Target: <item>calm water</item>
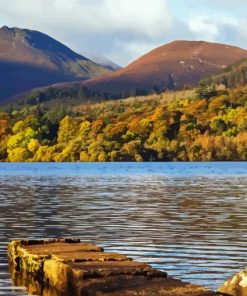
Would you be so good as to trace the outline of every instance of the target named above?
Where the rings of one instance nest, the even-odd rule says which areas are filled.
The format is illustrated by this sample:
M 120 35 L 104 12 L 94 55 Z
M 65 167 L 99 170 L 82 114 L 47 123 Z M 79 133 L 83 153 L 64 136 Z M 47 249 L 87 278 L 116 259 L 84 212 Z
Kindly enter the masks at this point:
M 7 244 L 11 239 L 54 237 L 78 237 L 85 241 L 104 246 L 106 250 L 122 253 L 166 271 L 171 275 L 186 281 L 203 284 L 211 288 L 215 289 L 229 277 L 246 266 L 247 254 L 247 163 L 180 163 L 114 164 L 0 164 L 0 295 L 26 295 L 24 288 L 12 288 L 7 262 L 6 253 Z

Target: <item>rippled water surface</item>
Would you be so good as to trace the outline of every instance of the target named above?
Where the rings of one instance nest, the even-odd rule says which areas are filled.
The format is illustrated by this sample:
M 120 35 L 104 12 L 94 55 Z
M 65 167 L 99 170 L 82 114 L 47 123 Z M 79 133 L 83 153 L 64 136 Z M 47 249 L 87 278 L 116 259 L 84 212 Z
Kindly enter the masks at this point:
M 125 163 L 111 163 L 109 164 L 0 164 L 0 295 L 26 295 L 24 288 L 12 288 L 7 262 L 6 248 L 9 241 L 18 238 L 75 237 L 104 246 L 106 250 L 127 254 L 140 261 L 146 262 L 160 269 L 167 271 L 169 275 L 188 281 L 201 284 L 215 289 L 229 277 L 246 266 L 247 254 L 247 163 L 143 163 L 139 164 Z

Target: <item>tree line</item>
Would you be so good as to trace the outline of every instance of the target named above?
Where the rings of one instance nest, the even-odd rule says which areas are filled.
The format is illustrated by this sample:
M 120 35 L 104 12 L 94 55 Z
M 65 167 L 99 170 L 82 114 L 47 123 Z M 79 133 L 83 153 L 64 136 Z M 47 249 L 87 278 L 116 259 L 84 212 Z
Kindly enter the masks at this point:
M 99 103 L 85 103 L 68 111 L 63 109 L 49 110 L 38 100 L 34 105 L 17 110 L 11 109 L 0 113 L 0 160 L 15 162 L 64 162 L 79 161 L 83 162 L 112 161 L 204 161 L 247 160 L 247 90 L 243 87 L 222 91 L 208 90 L 202 87 L 195 94 L 183 97 L 183 92 L 179 93 L 179 98 L 166 100 L 166 94 L 150 95 L 143 98 L 133 98 L 125 100 L 118 100 Z

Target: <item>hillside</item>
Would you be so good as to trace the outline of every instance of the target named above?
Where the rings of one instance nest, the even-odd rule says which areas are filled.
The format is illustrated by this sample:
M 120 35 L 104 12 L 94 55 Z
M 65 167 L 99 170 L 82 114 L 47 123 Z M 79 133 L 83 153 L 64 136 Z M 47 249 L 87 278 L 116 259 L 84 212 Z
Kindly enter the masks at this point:
M 191 91 L 153 95 L 140 98 L 130 98 L 126 100 L 118 100 L 99 103 L 85 103 L 66 112 L 63 108 L 48 111 L 40 105 L 20 110 L 12 110 L 0 113 L 0 161 L 26 161 L 30 162 L 53 161 L 59 162 L 78 161 L 202 161 L 247 160 L 247 89 L 239 88 L 219 93 L 212 97 L 199 97 Z
M 217 74 L 215 74 L 206 79 L 205 80 L 206 83 L 210 85 L 218 85 L 222 84 L 226 87 L 229 88 L 239 86 L 243 86 L 247 84 L 247 58 L 243 59 L 241 59 L 241 60 L 228 67 L 222 71 Z
M 37 31 L 15 28 L 9 28 L 5 26 L 0 29 L 0 91 L 0 100 L 1 100 L 36 87 L 49 85 L 54 83 L 78 80 L 83 80 L 107 74 L 112 71 L 76 53 L 64 45 L 49 36 Z
M 247 51 L 240 48 L 227 45 L 198 41 L 176 41 L 160 47 L 148 53 L 126 67 L 112 73 L 106 76 L 76 83 L 62 83 L 39 89 L 29 92 L 23 96 L 13 98 L 12 102 L 20 101 L 22 102 L 33 101 L 37 97 L 42 100 L 61 99 L 76 99 L 80 102 L 85 99 L 98 100 L 113 98 L 126 98 L 132 96 L 146 95 L 149 93 L 158 93 L 164 90 L 174 90 L 181 89 L 187 86 L 196 86 L 200 80 L 223 69 L 242 58 L 247 57 Z
M 227 45 L 198 41 L 176 41 L 160 47 L 148 53 L 124 68 L 117 71 L 106 77 L 90 80 L 84 83 L 89 89 L 103 93 L 108 93 L 117 95 L 126 92 L 133 95 L 138 88 L 138 92 L 152 90 L 153 88 L 161 90 L 168 89 L 177 89 L 182 88 L 186 85 L 190 85 L 195 86 L 203 78 L 222 69 L 223 69 L 242 58 L 247 57 L 247 51 L 243 49 Z

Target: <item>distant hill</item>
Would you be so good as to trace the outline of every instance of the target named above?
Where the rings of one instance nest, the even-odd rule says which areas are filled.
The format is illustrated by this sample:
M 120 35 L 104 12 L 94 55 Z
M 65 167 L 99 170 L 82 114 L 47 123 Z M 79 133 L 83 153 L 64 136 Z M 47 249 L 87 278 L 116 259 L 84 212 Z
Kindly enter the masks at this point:
M 106 58 L 101 56 L 89 55 L 90 59 L 96 63 L 100 65 L 113 71 L 117 71 L 117 70 L 121 69 L 121 67 L 115 63 L 110 60 Z
M 112 71 L 107 68 L 103 67 L 92 61 L 76 53 L 61 43 L 50 37 L 40 32 L 25 29 L 11 28 L 5 26 L 0 29 L 0 100 L 31 89 L 37 87 L 45 86 L 59 82 L 73 81 L 78 80 L 83 80 L 107 74 Z
M 196 86 L 202 79 L 227 68 L 230 65 L 242 58 L 247 58 L 247 51 L 237 47 L 222 44 L 212 43 L 201 41 L 176 41 L 160 47 L 148 53 L 126 67 L 111 73 L 105 76 L 84 81 L 59 83 L 41 88 L 35 89 L 11 98 L 8 102 L 17 103 L 21 105 L 35 104 L 35 102 L 46 102 L 55 99 L 56 105 L 61 99 L 67 104 L 66 100 L 70 103 L 74 100 L 76 105 L 89 100 L 99 100 L 113 98 L 124 98 L 132 96 L 145 95 L 151 92 L 161 92 L 164 90 L 174 90 L 181 89 L 185 86 Z
M 203 78 L 227 67 L 242 58 L 247 58 L 247 51 L 243 49 L 229 45 L 205 42 L 203 41 L 176 41 L 162 46 L 148 53 L 132 63 L 128 66 L 113 73 L 105 77 L 89 80 L 84 83 L 89 89 L 103 93 L 108 93 L 116 95 L 123 93 L 130 92 L 131 96 L 138 90 L 139 94 L 142 90 L 147 91 L 154 89 L 164 90 L 165 89 L 180 89 L 187 85 L 195 86 Z
M 204 80 L 207 84 L 214 85 L 218 85 L 222 84 L 226 87 L 230 87 L 229 88 L 238 86 L 242 86 L 247 85 L 247 58 L 243 59 L 241 59 L 241 60 L 228 67 L 222 71 L 217 74 L 212 75 L 208 78 Z

